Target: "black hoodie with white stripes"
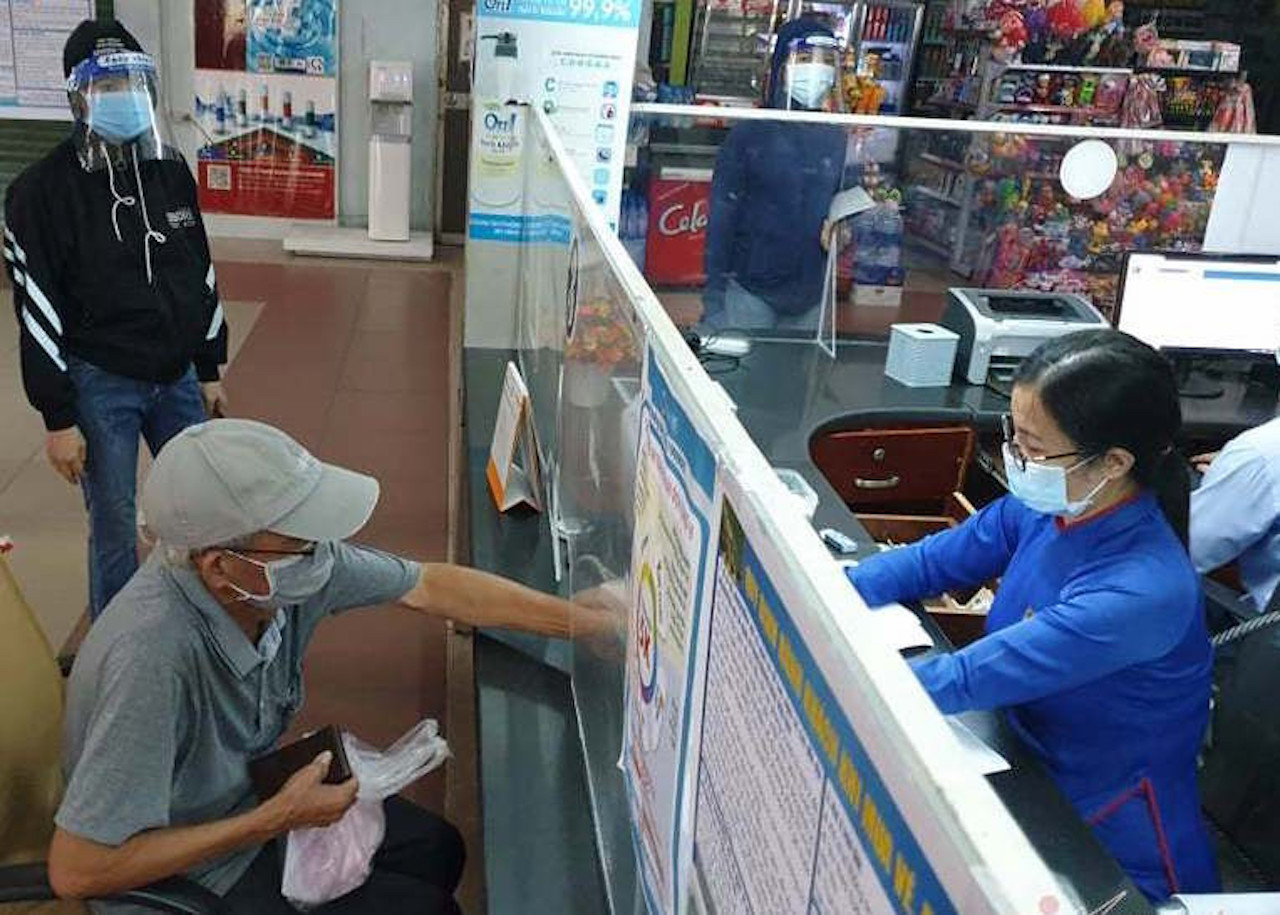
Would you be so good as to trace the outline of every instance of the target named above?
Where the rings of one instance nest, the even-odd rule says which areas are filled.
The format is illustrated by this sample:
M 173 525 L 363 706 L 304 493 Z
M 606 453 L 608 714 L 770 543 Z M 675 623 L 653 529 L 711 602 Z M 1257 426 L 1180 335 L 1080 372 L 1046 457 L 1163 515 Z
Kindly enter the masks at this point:
M 119 376 L 157 383 L 175 382 L 194 363 L 200 381 L 216 381 L 227 353 L 227 333 L 194 179 L 181 159 L 134 161 L 127 146 L 111 168 L 84 169 L 71 138 L 26 170 L 9 187 L 5 200 L 4 257 L 14 289 L 14 304 L 19 324 L 22 374 L 27 396 L 52 431 L 76 425 L 75 391 L 67 372 L 67 358 L 76 358 Z

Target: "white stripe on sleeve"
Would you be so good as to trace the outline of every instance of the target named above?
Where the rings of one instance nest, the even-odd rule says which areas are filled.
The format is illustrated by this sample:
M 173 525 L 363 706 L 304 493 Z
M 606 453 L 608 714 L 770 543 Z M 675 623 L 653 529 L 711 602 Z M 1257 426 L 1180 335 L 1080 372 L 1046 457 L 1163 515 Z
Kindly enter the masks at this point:
M 23 321 L 28 331 L 46 353 L 59 370 L 65 372 L 67 368 L 65 363 L 59 354 L 59 350 L 56 344 L 27 308 L 23 307 L 22 312 Z
M 222 305 L 219 301 L 214 311 L 205 340 L 211 340 L 215 339 L 223 323 L 224 318 Z
M 38 308 L 49 324 L 57 334 L 61 335 L 63 331 L 61 321 L 51 303 L 33 279 L 28 275 L 26 285 L 27 295 Z

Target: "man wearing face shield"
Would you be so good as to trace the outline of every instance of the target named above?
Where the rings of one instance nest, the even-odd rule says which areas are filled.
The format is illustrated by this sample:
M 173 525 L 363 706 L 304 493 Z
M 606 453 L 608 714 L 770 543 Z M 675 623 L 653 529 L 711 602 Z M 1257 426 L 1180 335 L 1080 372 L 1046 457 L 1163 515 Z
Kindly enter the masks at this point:
M 816 329 L 827 262 L 825 223 L 832 199 L 841 186 L 846 155 L 847 132 L 842 128 L 819 124 L 746 121 L 733 127 L 718 154 L 713 179 L 705 260 L 706 278 L 702 330 Z M 840 112 L 838 46 L 829 28 L 816 20 L 802 19 L 785 23 L 778 33 L 767 90 L 769 107 L 795 111 Z
M 48 431 L 46 449 L 52 465 L 69 483 L 82 485 L 90 519 L 90 613 L 96 617 L 137 568 L 135 492 L 139 435 L 155 453 L 177 431 L 224 407 L 218 367 L 226 361 L 227 335 L 207 239 L 190 170 L 174 147 L 159 108 L 155 63 L 116 21 L 85 21 L 70 35 L 63 54 L 74 127 L 71 136 L 21 175 L 9 188 L 5 202 L 4 252 L 20 328 L 21 367 L 28 400 L 42 415 Z
M 560 637 L 610 633 L 614 614 L 565 602 L 478 571 L 441 563 L 421 564 L 347 542 L 369 519 L 380 493 L 376 479 L 322 463 L 281 431 L 250 420 L 217 419 L 185 429 L 163 447 L 144 486 L 143 505 L 158 547 L 88 634 L 68 683 L 64 751 L 68 781 L 48 859 L 51 884 L 62 897 L 100 897 L 182 873 L 224 898 L 226 912 L 293 913 L 281 894 L 281 857 L 274 841 L 296 828 L 327 825 L 339 819 L 356 798 L 356 783 L 322 784 L 329 762 L 323 753 L 272 797 L 255 797 L 246 767 L 249 760 L 274 748 L 302 702 L 302 671 L 309 642 L 324 619 L 349 609 L 395 601 L 432 619 L 446 618 L 477 627 L 508 627 Z M 387 831 L 366 884 L 321 911 L 457 913 L 452 896 L 464 863 L 461 837 L 449 823 L 396 797 L 386 801 Z

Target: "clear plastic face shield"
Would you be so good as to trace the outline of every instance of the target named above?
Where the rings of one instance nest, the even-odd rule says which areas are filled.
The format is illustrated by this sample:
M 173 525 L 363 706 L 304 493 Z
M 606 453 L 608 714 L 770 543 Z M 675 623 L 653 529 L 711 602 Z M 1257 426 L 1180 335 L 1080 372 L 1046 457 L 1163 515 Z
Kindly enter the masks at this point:
M 840 114 L 844 109 L 841 90 L 841 56 L 838 43 L 834 38 L 818 35 L 810 35 L 793 41 L 785 63 L 780 73 L 780 107 L 789 110 L 817 111 Z
M 68 78 L 67 90 L 74 118 L 84 129 L 76 133 L 82 162 L 88 168 L 95 169 L 106 165 L 109 159 L 118 164 L 121 156 L 137 161 L 178 158 L 172 132 L 159 106 L 160 92 L 154 61 L 148 54 L 129 51 L 112 51 L 93 55 L 77 65 Z

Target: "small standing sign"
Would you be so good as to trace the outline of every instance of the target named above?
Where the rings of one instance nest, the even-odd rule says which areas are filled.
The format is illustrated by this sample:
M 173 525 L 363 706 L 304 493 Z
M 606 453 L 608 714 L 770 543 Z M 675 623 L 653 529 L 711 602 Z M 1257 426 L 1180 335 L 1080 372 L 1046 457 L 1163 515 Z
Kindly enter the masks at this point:
M 522 503 L 541 511 L 541 484 L 537 442 L 533 422 L 531 398 L 524 380 L 514 362 L 508 362 L 506 370 L 486 475 L 495 505 L 502 513 Z

